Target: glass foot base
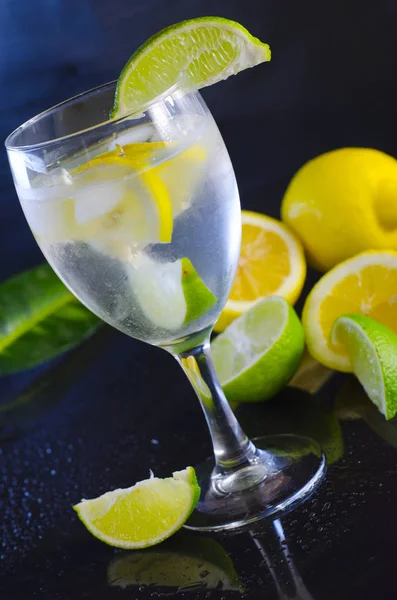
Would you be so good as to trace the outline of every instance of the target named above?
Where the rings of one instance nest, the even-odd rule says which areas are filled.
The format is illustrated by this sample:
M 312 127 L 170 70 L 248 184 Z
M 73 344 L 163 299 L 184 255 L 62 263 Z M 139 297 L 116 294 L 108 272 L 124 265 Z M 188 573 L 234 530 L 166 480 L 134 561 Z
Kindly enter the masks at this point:
M 269 516 L 276 517 L 306 499 L 315 489 L 320 482 L 326 470 L 325 458 L 318 444 L 313 440 L 302 436 L 290 435 L 273 435 L 252 440 L 257 448 L 254 458 L 247 464 L 225 474 L 217 472 L 212 458 L 195 469 L 201 489 L 201 496 L 195 510 L 185 525 L 189 529 L 205 531 L 226 530 L 244 526 Z

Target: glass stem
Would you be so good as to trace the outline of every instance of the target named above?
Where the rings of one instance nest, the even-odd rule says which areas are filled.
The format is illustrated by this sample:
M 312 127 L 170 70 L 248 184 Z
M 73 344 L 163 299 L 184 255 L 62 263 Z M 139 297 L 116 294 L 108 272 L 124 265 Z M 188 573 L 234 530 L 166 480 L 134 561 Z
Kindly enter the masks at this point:
M 255 460 L 256 452 L 255 446 L 248 438 L 240 426 L 223 392 L 215 371 L 210 351 L 209 338 L 200 345 L 175 355 L 178 360 L 196 392 L 206 419 L 212 440 L 217 470 L 221 472 L 226 472 L 234 469 L 245 463 L 249 463 Z

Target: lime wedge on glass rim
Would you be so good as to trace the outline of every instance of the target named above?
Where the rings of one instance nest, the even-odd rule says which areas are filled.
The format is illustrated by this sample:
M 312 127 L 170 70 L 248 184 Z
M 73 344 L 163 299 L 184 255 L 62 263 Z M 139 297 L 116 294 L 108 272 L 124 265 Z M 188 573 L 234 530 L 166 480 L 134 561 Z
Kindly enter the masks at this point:
M 303 328 L 292 306 L 282 297 L 267 297 L 256 304 L 248 311 L 231 323 L 227 329 L 212 341 L 211 347 L 214 365 L 224 392 L 230 402 L 253 402 L 262 401 L 272 397 L 285 386 L 298 369 L 304 349 L 304 337 Z
M 161 479 L 155 477 L 142 481 L 127 489 L 119 489 L 108 492 L 97 498 L 90 500 L 83 500 L 74 507 L 79 517 L 89 531 L 98 539 L 112 546 L 127 549 L 137 549 L 152 546 L 163 541 L 180 529 L 192 512 L 198 502 L 200 491 L 195 472 L 192 467 L 187 467 L 185 470 L 173 473 L 173 477 Z
M 339 317 L 335 322 L 331 334 L 331 342 L 337 344 L 342 344 L 348 352 L 350 360 L 353 366 L 353 371 L 371 400 L 388 421 L 397 414 L 397 335 L 385 326 L 372 318 L 362 315 L 354 314 Z
M 131 57 L 123 69 L 117 84 L 114 106 L 111 112 L 111 118 L 121 117 L 124 113 L 135 111 L 176 84 L 184 73 L 188 83 L 199 89 L 211 85 L 243 70 L 270 60 L 271 54 L 269 46 L 253 36 L 240 23 L 219 17 L 200 17 L 175 24 L 165 28 L 148 39 Z

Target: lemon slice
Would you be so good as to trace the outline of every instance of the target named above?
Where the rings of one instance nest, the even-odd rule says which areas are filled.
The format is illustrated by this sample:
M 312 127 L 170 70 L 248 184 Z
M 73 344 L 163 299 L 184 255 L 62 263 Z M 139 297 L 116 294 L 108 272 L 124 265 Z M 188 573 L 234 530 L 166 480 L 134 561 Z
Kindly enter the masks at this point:
M 131 57 L 120 75 L 117 86 L 114 106 L 111 116 L 116 117 L 128 111 L 138 110 L 141 106 L 167 90 L 180 80 L 181 74 L 185 72 L 189 82 L 200 88 L 211 85 L 243 70 L 270 60 L 271 55 L 269 46 L 253 36 L 239 23 L 221 17 L 200 17 L 172 25 L 155 34 L 140 47 Z
M 70 197 L 36 203 L 33 207 L 27 206 L 33 232 L 41 243 L 52 243 L 72 241 L 84 241 L 104 253 L 123 260 L 129 258 L 132 253 L 150 243 L 171 243 L 173 228 L 173 214 L 171 201 L 167 189 L 160 176 L 152 169 L 148 169 L 147 157 L 148 150 L 140 152 L 136 149 L 134 158 L 125 155 L 121 156 L 118 151 L 107 152 L 76 168 L 67 175 L 67 181 L 62 180 L 62 189 L 65 195 L 70 194 Z
M 153 152 L 157 152 L 156 158 L 159 163 L 152 167 L 151 173 L 160 178 L 167 190 L 172 206 L 174 219 L 182 212 L 190 207 L 197 186 L 204 176 L 207 165 L 208 155 L 206 147 L 202 144 L 196 143 L 178 152 L 177 143 L 173 141 L 163 142 L 141 142 L 124 145 L 119 150 L 129 159 L 135 162 L 137 166 L 143 166 L 152 162 L 154 158 Z M 161 150 L 167 150 L 168 154 L 174 150 L 175 154 L 169 158 L 164 154 L 165 160 L 161 161 Z
M 100 240 L 102 235 L 105 239 L 109 230 L 111 236 L 127 237 L 127 242 L 141 241 L 150 242 L 171 242 L 173 223 L 172 206 L 168 193 L 161 179 L 153 170 L 139 171 L 145 165 L 143 156 L 140 162 L 127 156 L 120 156 L 113 151 L 97 157 L 75 170 L 73 175 L 79 190 L 75 197 L 75 216 L 78 226 L 91 222 L 93 234 Z
M 171 142 L 160 141 L 156 142 L 137 142 L 126 144 L 121 147 L 123 153 L 127 158 L 134 159 L 138 161 L 142 161 L 148 158 L 151 158 L 154 152 L 160 151 L 169 148 L 173 143 Z
M 187 467 L 184 471 L 174 472 L 172 478 L 159 479 L 155 477 L 142 481 L 127 489 L 119 489 L 106 493 L 99 497 L 91 500 L 83 500 L 74 507 L 80 519 L 91 533 L 100 540 L 112 546 L 127 549 L 137 549 L 155 545 L 168 538 L 181 528 L 197 504 L 200 492 L 195 473 L 193 467 Z
M 348 372 L 353 372 L 353 365 L 344 345 L 331 340 L 330 335 L 335 320 L 345 314 L 361 314 L 370 316 L 397 333 L 397 252 L 389 251 L 373 251 L 360 254 L 340 264 L 323 276 L 313 288 L 307 298 L 303 310 L 302 319 L 305 330 L 307 347 L 312 356 L 325 365 L 333 369 Z
M 196 187 L 201 181 L 207 166 L 208 152 L 205 146 L 200 143 L 195 143 L 190 146 L 179 151 L 177 143 L 172 141 L 144 142 L 139 142 L 122 145 L 102 156 L 115 157 L 125 157 L 134 163 L 135 167 L 141 169 L 151 165 L 150 173 L 163 182 L 167 190 L 172 206 L 173 218 L 177 217 L 180 213 L 190 207 Z M 170 157 L 171 152 L 176 152 Z
M 207 167 L 208 155 L 207 150 L 203 144 L 196 143 L 178 153 L 174 156 L 163 162 L 154 168 L 155 173 L 161 178 L 171 199 L 174 218 L 185 210 L 189 208 L 195 195 L 195 190 L 205 176 L 205 171 Z
M 306 265 L 302 247 L 299 241 L 289 229 L 280 222 L 270 217 L 257 213 L 242 210 L 242 239 L 239 263 L 235 280 L 228 301 L 215 327 L 215 331 L 222 331 L 236 318 L 248 310 L 263 297 L 275 295 L 283 297 L 292 304 L 297 300 L 304 284 L 306 273 Z

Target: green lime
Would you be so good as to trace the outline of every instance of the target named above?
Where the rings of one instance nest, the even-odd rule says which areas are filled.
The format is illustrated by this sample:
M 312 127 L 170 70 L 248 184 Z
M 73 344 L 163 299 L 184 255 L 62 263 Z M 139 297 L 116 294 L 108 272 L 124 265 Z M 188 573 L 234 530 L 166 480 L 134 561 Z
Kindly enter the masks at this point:
M 256 402 L 270 398 L 286 385 L 298 368 L 304 349 L 304 335 L 302 326 L 294 310 L 285 299 L 277 297 L 269 297 L 264 299 L 238 318 L 221 334 L 212 343 L 212 354 L 217 373 L 228 400 L 232 402 Z
M 270 60 L 271 54 L 269 46 L 253 36 L 239 23 L 220 17 L 200 17 L 172 25 L 155 34 L 136 50 L 125 66 L 118 80 L 114 106 L 111 114 L 112 118 L 137 110 L 176 84 L 184 72 L 188 81 L 199 88 L 211 85 L 243 70 Z
M 153 325 L 175 332 L 183 326 L 188 325 L 206 314 L 216 303 L 216 297 L 200 278 L 191 261 L 185 257 L 172 262 L 163 263 L 155 261 L 146 254 L 142 253 L 134 259 L 128 267 L 128 275 L 132 288 L 145 315 Z
M 193 536 L 189 538 L 179 535 L 154 549 L 130 552 L 114 559 L 108 567 L 108 581 L 110 585 L 122 587 L 148 585 L 157 587 L 177 588 L 179 592 L 188 591 L 197 591 L 201 588 L 209 589 L 244 591 L 244 587 L 239 581 L 233 563 L 222 546 L 215 539 Z
M 339 317 L 335 322 L 331 334 L 331 343 L 343 344 L 349 355 L 355 374 L 362 385 L 371 401 L 376 405 L 378 409 L 388 420 L 395 416 L 397 409 L 397 335 L 380 323 L 364 315 L 347 315 Z
M 190 260 L 184 257 L 181 261 L 182 274 L 181 280 L 186 306 L 186 312 L 183 325 L 187 325 L 197 320 L 212 308 L 216 303 L 216 297 L 202 281 Z
M 127 489 L 119 489 L 106 493 L 99 497 L 91 500 L 83 500 L 74 507 L 79 517 L 86 527 L 95 537 L 111 546 L 128 549 L 137 549 L 152 546 L 163 541 L 180 529 L 192 512 L 198 502 L 200 491 L 193 467 L 187 467 L 184 471 L 174 472 L 172 478 L 159 479 L 154 477 L 140 482 Z

